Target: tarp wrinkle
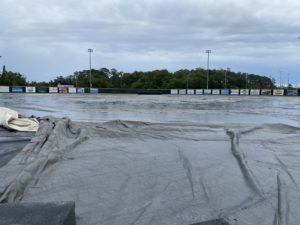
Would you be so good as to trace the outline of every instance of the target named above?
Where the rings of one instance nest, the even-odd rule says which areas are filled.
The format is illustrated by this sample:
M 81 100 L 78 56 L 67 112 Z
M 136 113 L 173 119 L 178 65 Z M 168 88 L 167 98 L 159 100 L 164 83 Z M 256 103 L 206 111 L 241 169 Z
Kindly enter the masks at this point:
M 87 123 L 73 122 L 66 118 L 58 119 L 49 117 L 40 119 L 39 129 L 28 145 L 7 164 L 0 169 L 0 202 L 27 202 L 72 201 L 76 202 L 77 225 L 110 225 L 114 224 L 135 225 L 182 225 L 197 224 L 210 225 L 223 223 L 233 225 L 267 224 L 278 225 L 299 225 L 300 193 L 299 189 L 300 179 L 300 155 L 299 144 L 300 128 L 281 124 L 206 124 L 184 123 L 149 123 L 124 121 L 120 120 L 103 123 Z
M 80 128 L 72 125 L 70 120 L 68 118 L 60 119 L 56 119 L 49 117 L 47 118 L 42 118 L 41 121 L 40 128 L 35 137 L 33 137 L 30 143 L 11 161 L 8 164 L 5 168 L 9 169 L 11 167 L 18 168 L 16 172 L 15 177 L 7 178 L 4 183 L 0 183 L 0 187 L 2 186 L 4 189 L 1 194 L 1 188 L 0 191 L 0 202 L 15 202 L 21 200 L 24 192 L 29 185 L 36 182 L 47 167 L 59 161 L 64 159 L 65 154 L 89 138 L 82 136 Z M 0 177 L 2 175 L 0 170 Z

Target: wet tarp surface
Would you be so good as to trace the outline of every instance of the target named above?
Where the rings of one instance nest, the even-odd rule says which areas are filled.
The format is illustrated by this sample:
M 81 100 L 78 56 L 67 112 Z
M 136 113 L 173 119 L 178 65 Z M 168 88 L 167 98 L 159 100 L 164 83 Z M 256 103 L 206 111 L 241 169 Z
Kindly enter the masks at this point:
M 41 120 L 39 131 L 27 146 L 5 166 L 0 169 L 0 202 L 30 202 L 75 201 L 76 205 L 77 224 L 82 225 L 116 224 L 183 225 L 195 224 L 210 220 L 223 219 L 232 225 L 286 224 L 299 225 L 300 194 L 299 190 L 300 176 L 300 151 L 299 147 L 300 128 L 279 124 L 257 125 L 230 124 L 156 123 L 117 121 L 102 123 L 74 123 L 67 119 L 57 119 L 49 117 Z
M 35 134 L 35 132 L 18 132 L 10 130 L 0 127 L 0 167 L 6 165 L 9 161 L 11 159 L 21 151 L 25 145 L 29 143 L 31 139 Z
M 0 225 L 76 225 L 75 218 L 75 206 L 74 202 L 58 202 L 56 203 L 12 203 L 0 204 Z
M 29 116 L 41 117 L 50 115 L 58 118 L 65 117 L 69 117 L 72 121 L 93 122 L 104 122 L 114 120 L 147 121 L 148 122 L 180 122 L 213 123 L 246 123 L 250 124 L 273 123 L 282 123 L 300 127 L 300 97 L 244 96 L 229 96 L 167 95 L 154 96 L 148 95 L 112 95 L 106 94 L 92 95 L 88 94 L 72 95 L 42 94 L 1 94 L 0 105 L 6 107 L 16 110 L 19 114 Z

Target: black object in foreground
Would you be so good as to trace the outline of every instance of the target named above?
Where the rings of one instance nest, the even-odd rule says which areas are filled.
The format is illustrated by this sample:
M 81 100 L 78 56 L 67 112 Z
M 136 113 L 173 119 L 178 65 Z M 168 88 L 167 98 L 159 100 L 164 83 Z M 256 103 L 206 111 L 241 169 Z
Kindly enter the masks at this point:
M 76 225 L 75 216 L 75 202 L 63 202 L 61 203 L 12 203 L 0 204 L 0 225 L 11 225 L 15 224 L 22 225 L 39 225 L 43 224 L 60 225 Z
M 212 220 L 204 222 L 197 223 L 195 224 L 191 224 L 194 225 L 230 225 L 229 223 L 222 219 L 217 219 L 219 220 Z

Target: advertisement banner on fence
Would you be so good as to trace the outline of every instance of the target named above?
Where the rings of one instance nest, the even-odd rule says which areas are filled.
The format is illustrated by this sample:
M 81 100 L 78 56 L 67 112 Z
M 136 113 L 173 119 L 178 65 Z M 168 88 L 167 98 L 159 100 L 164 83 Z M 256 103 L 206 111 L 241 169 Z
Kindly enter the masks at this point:
M 201 89 L 202 90 L 197 89 L 199 90 L 195 90 L 195 94 L 198 95 L 203 95 L 203 90 Z
M 230 92 L 231 95 L 239 95 L 239 89 L 231 89 Z
M 36 91 L 36 87 L 25 87 L 26 93 L 35 93 Z
M 229 90 L 227 89 L 222 89 L 221 91 L 221 95 L 229 95 Z
M 219 95 L 220 94 L 220 90 L 218 89 L 213 89 L 212 91 L 212 95 Z
M 25 91 L 24 88 L 24 87 L 13 86 L 12 88 L 11 86 L 11 92 L 14 93 L 23 93 Z
M 273 91 L 273 95 L 276 96 L 283 96 L 284 94 L 284 89 L 274 89 Z
M 249 95 L 249 89 L 240 89 L 240 95 Z
M 272 90 L 270 89 L 262 89 L 261 91 L 261 95 L 272 95 Z
M 203 91 L 204 95 L 211 95 L 211 89 L 204 89 Z
M 49 88 L 37 87 L 36 89 L 36 93 L 49 93 Z
M 0 86 L 0 93 L 7 93 L 11 90 L 9 90 L 9 86 Z
M 98 93 L 98 88 L 90 88 L 90 93 Z
M 250 95 L 260 95 L 260 90 L 258 89 L 251 89 L 250 91 Z
M 292 89 L 294 90 L 287 90 L 287 95 L 290 96 L 298 96 L 298 90 L 296 90 Z
M 68 87 L 59 87 L 58 90 L 59 93 L 63 94 L 67 94 L 68 92 Z
M 195 91 L 191 89 L 188 89 L 187 92 L 188 95 L 194 95 Z
M 184 95 L 186 94 L 186 89 L 180 89 L 179 92 L 179 94 Z
M 76 90 L 77 89 L 73 87 L 69 87 L 68 89 L 68 93 L 77 93 Z
M 170 92 L 170 94 L 175 95 L 177 95 L 178 94 L 178 90 L 176 89 L 172 89 Z
M 77 88 L 77 93 L 85 93 L 85 89 L 83 88 Z
M 49 87 L 49 93 L 58 93 L 58 88 L 56 87 Z

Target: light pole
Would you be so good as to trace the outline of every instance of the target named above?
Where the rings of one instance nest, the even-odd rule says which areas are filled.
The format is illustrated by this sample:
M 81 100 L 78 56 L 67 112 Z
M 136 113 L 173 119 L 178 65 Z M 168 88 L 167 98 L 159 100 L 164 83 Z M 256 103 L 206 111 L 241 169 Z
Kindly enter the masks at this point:
M 189 75 L 188 73 L 186 80 L 186 90 L 190 89 L 189 88 Z
M 208 54 L 207 65 L 207 74 L 206 85 L 206 89 L 210 88 L 209 87 L 209 55 L 211 52 L 211 50 L 207 50 L 204 52 Z
M 282 72 L 283 71 L 279 70 L 280 74 L 279 79 L 280 83 L 280 87 L 282 87 Z
M 74 74 L 75 78 L 75 82 L 76 88 L 78 87 L 77 82 L 77 80 L 78 72 L 75 72 Z
M 0 55 L 0 60 L 3 57 Z M 2 73 L 0 73 L 1 75 Z M 3 69 L 2 69 L 3 70 Z M 3 72 L 3 71 L 2 71 Z
M 227 72 L 231 71 L 230 70 L 230 69 L 228 66 L 225 71 L 225 79 L 224 84 L 225 82 L 225 88 L 227 88 Z
M 290 84 L 289 86 L 290 80 L 290 73 L 288 73 L 288 79 L 287 88 L 289 88 Z
M 92 88 L 91 75 L 91 54 L 93 51 L 93 49 L 88 49 L 89 55 L 89 65 L 90 69 L 89 73 L 89 77 L 90 89 Z

